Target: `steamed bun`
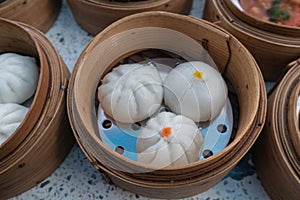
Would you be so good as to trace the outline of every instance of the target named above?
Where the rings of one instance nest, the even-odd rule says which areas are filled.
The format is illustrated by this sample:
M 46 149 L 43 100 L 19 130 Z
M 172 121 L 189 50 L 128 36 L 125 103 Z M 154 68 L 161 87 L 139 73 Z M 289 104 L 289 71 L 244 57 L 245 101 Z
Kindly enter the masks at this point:
M 113 118 L 114 120 L 125 123 L 131 123 L 144 120 L 149 117 L 159 109 L 163 98 L 163 90 L 162 81 L 158 71 L 152 64 L 124 64 L 112 69 L 114 70 L 107 74 L 102 81 L 102 85 L 98 87 L 98 98 L 106 114 Z
M 169 73 L 164 82 L 164 97 L 165 103 L 170 109 L 174 113 L 183 115 L 190 118 L 196 122 L 203 121 L 207 121 L 212 119 L 218 115 L 225 103 L 227 98 L 227 93 L 228 93 L 226 84 L 221 75 L 218 71 L 206 63 L 200 61 L 184 62 L 177 66 Z
M 35 58 L 27 56 L 20 55 L 15 53 L 4 53 L 0 55 L 0 103 L 16 103 L 20 104 L 24 102 L 31 97 L 34 93 L 36 89 L 38 81 L 39 75 L 39 69 L 35 60 Z
M 28 108 L 18 104 L 10 103 L 6 103 L 4 104 L 0 104 L 0 145 L 16 130 L 21 123 L 25 117 L 29 109 Z
M 179 166 L 198 161 L 200 157 L 204 139 L 200 131 L 196 125 L 194 121 L 184 116 L 175 114 L 170 112 L 162 112 L 155 117 L 150 119 L 140 133 L 137 140 L 137 159 L 138 161 L 152 166 L 153 167 L 161 168 L 169 166 Z

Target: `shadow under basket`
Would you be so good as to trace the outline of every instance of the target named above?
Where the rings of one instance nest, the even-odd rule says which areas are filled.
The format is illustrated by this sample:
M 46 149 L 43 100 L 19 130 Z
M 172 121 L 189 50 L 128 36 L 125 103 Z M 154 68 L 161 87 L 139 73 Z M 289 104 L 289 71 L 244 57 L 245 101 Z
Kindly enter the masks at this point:
M 17 129 L 0 147 L 0 199 L 5 199 L 14 196 L 27 190 L 40 182 L 51 174 L 61 163 L 72 148 L 74 141 L 72 133 L 71 133 L 66 111 L 66 95 L 68 80 L 70 74 L 58 53 L 47 38 L 39 31 L 31 26 L 0 18 L 0 53 L 12 52 L 24 55 L 35 57 L 40 67 L 40 72 L 38 85 L 27 115 Z
M 233 0 L 210 0 L 206 1 L 203 18 L 216 24 L 222 27 L 238 38 L 252 54 L 256 60 L 266 81 L 277 81 L 283 74 L 287 65 L 298 58 L 300 53 L 300 28 L 296 27 L 286 26 L 273 23 L 254 18 L 239 9 L 233 2 Z
M 268 102 L 268 107 L 266 123 L 262 133 L 254 147 L 254 163 L 257 169 L 258 176 L 266 190 L 272 199 L 299 199 L 300 193 L 300 139 L 299 108 L 300 104 L 299 100 L 300 88 L 300 61 L 299 59 L 287 65 L 289 69 L 287 72 L 270 96 Z
M 266 105 L 266 96 L 264 82 L 259 69 L 253 57 L 241 43 L 226 31 L 206 21 L 188 16 L 158 11 L 137 14 L 126 17 L 114 23 L 102 31 L 89 43 L 80 56 L 77 61 L 70 79 L 67 101 L 68 114 L 74 134 L 80 146 L 94 167 L 101 173 L 105 180 L 132 192 L 145 196 L 159 198 L 178 198 L 191 196 L 204 191 L 215 185 L 230 172 L 252 146 L 259 134 L 265 121 Z M 206 60 L 202 50 L 207 51 L 226 80 L 230 82 L 238 100 L 239 119 L 235 137 L 225 149 L 203 160 L 177 167 L 172 167 L 156 170 L 145 164 L 130 160 L 111 149 L 100 140 L 96 112 L 96 93 L 99 82 L 115 65 L 124 59 L 150 49 L 156 49 L 180 56 L 187 60 Z
M 144 0 L 131 2 L 125 1 L 124 2 L 108 0 L 67 0 L 69 4 L 75 19 L 82 28 L 93 35 L 95 35 L 112 23 L 126 16 L 137 13 L 148 11 L 165 11 L 184 14 L 189 14 L 194 0 Z
M 60 11 L 62 0 L 5 0 L 0 1 L 0 17 L 5 18 L 16 21 L 19 21 L 30 25 L 44 32 L 46 32 L 52 25 L 56 19 Z

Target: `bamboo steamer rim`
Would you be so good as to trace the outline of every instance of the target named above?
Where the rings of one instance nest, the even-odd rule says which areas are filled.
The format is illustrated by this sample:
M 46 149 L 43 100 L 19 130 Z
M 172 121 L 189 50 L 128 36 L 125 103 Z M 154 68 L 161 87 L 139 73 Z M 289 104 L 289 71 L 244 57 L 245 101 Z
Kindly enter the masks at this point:
M 282 149 L 282 154 L 287 165 L 291 166 L 291 170 L 295 172 L 299 179 L 299 185 L 300 183 L 300 137 L 299 124 L 296 112 L 296 107 L 298 98 L 300 91 L 300 61 L 299 59 L 289 64 L 289 70 L 283 78 L 272 96 L 271 104 L 273 104 L 272 115 L 274 115 L 271 120 L 274 120 L 274 135 L 277 139 L 279 149 Z
M 73 146 L 74 141 L 70 131 L 66 111 L 66 90 L 70 73 L 60 56 L 55 48 L 43 33 L 29 25 L 4 19 L 0 19 L 0 26 L 5 22 L 19 28 L 33 38 L 37 45 L 37 47 L 44 57 L 45 63 L 44 67 L 49 71 L 43 79 L 48 84 L 40 84 L 45 87 L 46 98 L 43 102 L 41 99 L 43 95 L 38 94 L 36 98 L 40 100 L 40 104 L 32 105 L 40 107 L 42 113 L 36 113 L 36 121 L 30 121 L 34 126 L 22 141 L 18 141 L 19 145 L 15 147 L 8 155 L 0 159 L 0 199 L 6 199 L 17 195 L 29 189 L 50 175 L 63 161 Z M 11 33 L 19 33 L 14 29 L 10 29 Z M 12 140 L 15 136 L 6 144 L 10 144 Z M 25 51 L 28 46 L 24 45 Z M 5 30 L 1 28 L 0 33 Z M 18 43 L 16 39 L 13 44 Z M 22 36 L 20 40 L 25 40 Z M 0 42 L 0 48 L 3 43 Z M 25 127 L 21 125 L 20 129 Z M 2 146 L 0 151 L 2 154 Z
M 38 63 L 40 71 L 39 74 L 39 79 L 36 91 L 34 95 L 33 100 L 28 112 L 24 119 L 19 126 L 15 131 L 5 142 L 0 145 L 0 161 L 4 159 L 29 135 L 31 130 L 33 129 L 35 125 L 32 121 L 36 121 L 40 116 L 42 112 L 42 108 L 47 96 L 47 89 L 44 89 L 49 87 L 50 82 L 49 81 L 49 69 L 45 53 L 41 50 L 40 46 L 36 40 L 24 27 L 13 21 L 2 18 L 0 18 L 0 22 L 2 27 L 2 32 L 5 27 L 9 27 L 7 30 L 10 35 L 9 31 L 12 29 L 23 35 L 13 39 L 21 41 L 22 40 L 29 45 L 32 49 L 29 55 L 35 57 Z M 19 49 L 9 49 L 8 52 L 15 52 L 24 54 L 24 52 L 19 52 Z M 2 48 L 0 53 L 5 53 L 7 50 L 2 51 Z M 40 94 L 36 96 L 35 94 Z
M 23 23 L 29 24 L 37 28 L 43 32 L 46 32 L 53 24 L 57 17 L 58 17 L 62 2 L 62 0 L 54 0 L 56 1 L 50 0 L 6 0 L 0 4 L 0 17 L 10 19 L 10 20 L 19 21 Z M 38 15 L 32 15 L 36 12 L 38 12 Z
M 78 0 L 81 1 L 83 3 L 92 4 L 97 7 L 99 6 L 100 7 L 108 8 L 112 10 L 134 10 L 145 9 L 145 8 L 149 9 L 154 8 L 169 3 L 175 0 L 150 0 L 134 2 L 121 2 L 105 0 Z M 72 1 L 74 0 L 69 0 Z
M 295 150 L 295 152 L 298 158 L 300 158 L 300 138 L 299 121 L 299 117 L 298 119 L 299 113 L 297 113 L 296 107 L 300 92 L 300 81 L 298 80 L 299 81 L 297 85 L 292 94 L 292 98 L 290 98 L 289 105 L 289 110 L 292 111 L 288 113 L 288 118 L 293 120 L 289 120 L 288 129 L 292 132 L 290 133 L 293 146 Z
M 261 29 L 275 33 L 284 35 L 288 36 L 299 37 L 300 35 L 300 27 L 295 27 L 273 23 L 268 21 L 253 17 L 247 13 L 239 9 L 233 2 L 233 0 L 224 0 L 224 2 L 227 6 L 238 18 L 247 23 L 257 28 Z
M 270 32 L 256 27 L 249 24 L 245 22 L 239 18 L 228 8 L 226 3 L 223 3 L 228 0 L 219 0 L 221 1 L 212 0 L 214 5 L 216 8 L 218 12 L 218 17 L 220 21 L 214 22 L 217 24 L 222 23 L 222 20 L 225 20 L 227 25 L 236 30 L 251 38 L 252 37 L 256 39 L 264 42 L 278 45 L 289 48 L 293 47 L 298 49 L 299 45 L 299 37 L 288 36 L 280 34 Z
M 282 76 L 285 66 L 292 61 L 299 57 L 300 48 L 300 37 L 292 36 L 288 36 L 283 34 L 279 34 L 257 28 L 245 22 L 237 17 L 228 7 L 224 0 L 212 0 L 210 1 L 206 1 L 204 12 L 204 18 L 217 24 L 226 29 L 240 40 L 249 50 L 255 58 L 266 80 L 271 81 L 276 81 Z
M 0 10 L 1 8 L 2 7 L 9 3 L 11 1 L 9 0 L 0 0 Z
M 4 2 L 0 3 L 0 12 L 4 13 L 10 10 L 15 7 L 23 4 L 24 2 L 24 0 L 5 0 Z
M 50 121 L 55 114 L 60 111 L 58 110 L 61 106 L 64 90 L 67 86 L 69 73 L 65 68 L 64 64 L 55 49 L 47 40 L 40 31 L 28 25 L 10 20 L 6 19 L 0 18 L 0 24 L 5 23 L 14 26 L 27 33 L 35 43 L 39 53 L 39 60 L 43 60 L 44 65 L 39 66 L 43 68 L 40 72 L 38 87 L 28 113 L 17 129 L 1 146 L 0 169 L 0 175 L 3 174 L 21 160 L 26 156 L 26 152 L 29 144 L 33 145 L 37 143 L 39 138 L 44 136 L 41 132 L 48 130 L 45 128 L 51 124 Z M 25 127 L 29 124 L 29 128 L 26 127 L 27 132 L 24 131 Z
M 229 159 L 225 160 L 218 168 L 207 169 L 205 173 L 199 172 L 198 174 L 195 170 L 193 177 L 185 178 L 181 180 L 171 181 L 173 177 L 169 176 L 172 172 L 176 174 L 178 168 L 173 170 L 169 168 L 167 170 L 163 169 L 158 171 L 155 178 L 152 176 L 148 177 L 140 176 L 133 175 L 129 173 L 123 173 L 117 170 L 108 167 L 98 161 L 88 151 L 87 153 L 86 147 L 81 144 L 79 145 L 97 170 L 99 170 L 107 182 L 111 182 L 110 177 L 105 176 L 107 174 L 127 182 L 129 182 L 134 185 L 140 187 L 140 186 L 153 189 L 154 188 L 158 189 L 167 188 L 174 188 L 188 185 L 192 186 L 202 181 L 204 185 L 202 185 L 205 189 L 201 190 L 204 191 L 210 187 L 206 188 L 205 185 L 207 183 L 212 179 L 220 179 L 219 175 L 223 172 L 224 176 L 229 172 L 231 168 L 227 166 L 228 162 L 232 168 L 240 161 L 239 160 L 231 161 Z M 243 157 L 245 153 L 239 150 L 238 153 L 234 155 L 230 154 L 230 157 L 238 156 Z M 160 180 L 158 176 L 165 175 L 163 174 L 167 173 L 168 179 L 164 181 Z M 262 101 L 262 105 L 259 106 L 262 108 L 266 106 L 264 101 Z M 194 194 L 200 193 L 197 190 Z M 159 198 L 162 196 L 152 196 Z M 135 189 L 131 192 L 137 192 Z M 257 129 L 257 127 L 253 127 L 253 129 Z M 251 131 L 257 132 L 257 130 L 253 130 Z M 145 195 L 144 192 L 140 194 Z M 212 159 L 211 157 L 206 159 Z M 191 194 L 187 195 L 191 197 Z M 174 197 L 178 199 L 178 196 Z M 262 89 L 264 87 L 262 84 Z
M 254 149 L 254 163 L 256 167 L 258 175 L 262 183 L 269 195 L 272 199 L 298 199 L 300 192 L 299 141 L 299 124 L 296 125 L 297 118 L 296 113 L 294 113 L 296 105 L 296 99 L 299 95 L 299 86 L 300 70 L 299 59 L 287 65 L 288 70 L 284 76 L 269 97 L 268 102 L 268 108 L 266 125 L 262 134 L 258 140 Z
M 94 139 L 99 140 L 99 138 L 97 137 Z M 123 158 L 122 155 L 121 158 Z
M 232 28 L 238 31 L 251 38 L 253 37 L 254 38 L 258 40 L 263 42 L 272 44 L 291 49 L 291 48 L 295 48 L 295 52 L 299 47 L 300 43 L 300 39 L 299 37 L 300 35 L 287 35 L 280 32 L 272 32 L 268 30 L 266 30 L 258 26 L 254 26 L 246 21 L 243 20 L 231 10 L 231 7 L 237 7 L 236 6 L 232 4 L 231 0 L 219 0 L 221 1 L 212 0 L 217 7 L 217 9 L 220 15 L 222 15 L 223 19 L 227 21 L 227 25 L 232 26 Z M 227 6 L 231 1 L 231 6 Z
M 91 127 L 88 130 L 82 120 L 82 113 L 78 109 L 79 104 L 76 91 L 78 86 L 77 80 L 80 72 L 82 72 L 84 63 L 88 56 L 89 52 L 93 51 L 101 41 L 112 36 L 113 35 L 112 30 L 116 32 L 122 32 L 124 22 L 125 24 L 129 23 L 132 21 L 138 20 L 139 21 L 149 17 L 153 20 L 157 18 L 163 18 L 164 22 L 171 19 L 176 20 L 185 25 L 198 24 L 209 30 L 213 27 L 218 34 L 229 37 L 228 40 L 234 40 L 232 37 L 227 35 L 228 33 L 206 21 L 185 16 L 170 13 L 155 11 L 157 12 L 148 12 L 140 14 L 136 14 L 122 19 L 116 22 L 107 28 L 95 37 L 91 43 L 89 43 L 77 61 L 72 73 L 68 93 L 68 112 L 72 128 L 76 138 L 85 153 L 97 169 L 100 165 L 99 160 L 106 162 L 97 155 L 96 150 L 107 155 L 110 158 L 118 165 L 135 165 L 134 170 L 138 171 L 151 169 L 149 166 L 129 160 L 111 150 L 101 142 L 101 141 L 96 135 L 96 133 L 90 133 L 92 126 L 96 131 L 95 118 L 95 113 L 91 114 L 93 119 L 88 123 L 92 123 Z M 255 129 L 255 134 L 249 135 L 253 137 L 248 145 L 243 146 L 239 140 L 245 139 L 241 135 L 249 136 L 247 133 L 247 128 L 239 128 L 240 135 L 238 135 L 234 141 L 226 147 L 223 153 L 214 155 L 206 160 L 193 163 L 183 166 L 167 168 L 159 171 L 168 172 L 175 172 L 179 170 L 185 170 L 188 168 L 195 169 L 200 163 L 204 166 L 208 166 L 213 163 L 216 163 L 216 160 L 220 158 L 226 157 L 226 155 L 244 155 L 257 137 L 264 122 L 263 117 L 265 112 L 265 106 L 263 102 L 261 105 L 261 109 L 258 109 L 259 105 L 259 101 L 265 102 L 265 93 L 261 90 L 263 86 L 259 82 L 263 80 L 259 72 L 258 67 L 253 58 L 249 61 L 256 67 L 251 72 L 259 76 L 253 76 L 253 80 L 256 90 L 254 92 L 258 100 L 254 102 L 254 111 L 249 114 L 249 122 Z M 227 167 L 231 168 L 238 162 L 233 159 L 228 159 L 228 163 Z M 237 146 L 245 151 L 231 153 L 231 150 Z M 258 121 L 260 125 L 258 129 L 255 124 Z M 257 120 L 257 115 L 263 119 Z M 248 51 L 245 53 L 251 57 Z M 93 146 L 96 140 L 97 146 Z M 166 24 L 161 21 L 162 26 Z M 238 41 L 234 41 L 240 45 L 241 45 Z
M 117 20 L 129 15 L 136 13 L 148 11 L 161 10 L 178 13 L 188 14 L 191 9 L 193 0 L 149 0 L 137 2 L 117 2 L 106 0 L 67 0 L 75 19 L 80 26 L 92 35 L 96 35 L 106 27 Z M 103 20 L 96 20 L 100 18 Z

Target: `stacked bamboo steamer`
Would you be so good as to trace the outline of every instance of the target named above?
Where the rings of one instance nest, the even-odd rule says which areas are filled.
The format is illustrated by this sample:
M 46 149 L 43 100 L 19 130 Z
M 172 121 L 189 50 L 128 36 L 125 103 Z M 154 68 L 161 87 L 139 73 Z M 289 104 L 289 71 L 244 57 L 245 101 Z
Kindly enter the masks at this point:
M 63 0 L 6 0 L 2 0 L 0 3 L 0 17 L 22 22 L 30 25 L 37 28 L 42 31 L 45 32 L 50 28 L 56 19 L 59 13 L 62 1 Z
M 38 85 L 34 98 L 29 111 L 25 118 L 18 128 L 0 147 L 0 199 L 4 199 L 18 194 L 27 190 L 35 185 L 51 174 L 62 162 L 70 150 L 74 141 L 73 136 L 70 130 L 66 113 L 65 98 L 69 75 L 69 72 L 58 53 L 47 38 L 40 32 L 31 26 L 0 18 L 0 53 L 13 52 L 34 57 L 38 60 L 40 68 L 40 73 Z
M 237 8 L 237 7 L 232 0 L 212 0 L 206 2 L 204 13 L 204 18 L 219 25 L 227 30 L 239 39 L 253 55 L 259 65 L 265 80 L 270 81 L 277 81 L 284 71 L 285 66 L 292 61 L 298 58 L 300 51 L 300 28 L 280 25 L 254 18 Z
M 297 110 L 297 105 L 299 100 L 300 88 L 300 61 L 299 59 L 289 64 L 288 68 L 290 68 L 272 93 L 268 101 L 268 107 L 266 125 L 254 149 L 254 162 L 257 169 L 257 172 L 264 187 L 272 199 L 299 199 L 300 193 L 300 137 L 299 110 Z
M 230 0 L 218 0 L 206 1 L 204 18 L 213 21 L 233 34 L 251 51 L 258 63 L 263 73 L 266 80 L 276 81 L 278 83 L 268 100 L 268 107 L 266 124 L 263 132 L 253 149 L 254 157 L 254 161 L 260 180 L 268 193 L 272 199 L 298 199 L 300 195 L 300 165 L 300 151 L 299 147 L 300 143 L 299 120 L 299 114 L 296 110 L 298 97 L 300 92 L 300 67 L 298 58 L 300 53 L 300 28 L 280 25 L 264 21 L 254 18 L 238 9 L 236 5 Z
M 68 0 L 68 3 L 70 6 L 74 16 L 79 25 L 88 32 L 95 36 L 98 33 L 110 24 L 117 20 L 129 15 L 142 12 L 149 11 L 167 11 L 176 13 L 187 14 L 190 12 L 192 6 L 193 0 L 149 0 L 145 1 L 125 2 L 106 0 Z
M 95 168 L 102 174 L 105 180 L 132 192 L 146 196 L 160 198 L 177 198 L 190 196 L 204 191 L 216 184 L 230 172 L 251 147 L 257 138 L 265 122 L 266 106 L 266 92 L 262 76 L 257 64 L 252 56 L 244 46 L 233 36 L 219 27 L 200 19 L 172 13 L 155 11 L 137 14 L 126 17 L 110 25 L 95 37 L 87 46 L 79 57 L 72 73 L 68 90 L 67 104 L 69 117 L 74 134 L 81 148 Z M 96 92 L 100 79 L 121 60 L 147 49 L 155 49 L 164 50 L 194 60 L 202 60 L 202 48 L 206 49 L 217 65 L 219 70 L 230 85 L 238 100 L 239 122 L 235 138 L 224 150 L 206 159 L 182 166 L 172 167 L 156 170 L 147 165 L 133 161 L 121 155 L 104 144 L 99 136 L 96 112 L 97 107 Z

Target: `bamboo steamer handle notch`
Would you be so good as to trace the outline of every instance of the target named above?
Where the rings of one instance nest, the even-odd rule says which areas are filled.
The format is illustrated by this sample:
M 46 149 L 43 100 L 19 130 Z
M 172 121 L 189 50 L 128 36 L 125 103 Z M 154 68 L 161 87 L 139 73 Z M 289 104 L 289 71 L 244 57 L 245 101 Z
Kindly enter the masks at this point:
M 226 38 L 228 57 L 224 60 L 226 60 L 226 64 L 224 65 L 218 65 L 218 69 L 221 74 L 224 74 L 226 71 L 231 59 L 231 52 L 232 52 L 230 47 L 230 43 L 231 37 L 229 33 L 224 29 L 217 25 L 222 21 L 219 21 L 215 23 L 210 23 L 210 25 L 219 30 L 225 33 L 226 34 Z M 211 56 L 210 49 L 210 43 L 209 39 L 202 38 L 201 40 L 196 39 L 202 46 L 207 52 L 209 55 L 210 56 Z M 189 15 L 188 17 L 192 18 L 190 19 L 195 19 L 200 21 L 201 20 L 199 18 L 192 16 Z M 203 20 L 201 21 L 202 23 L 203 21 Z M 204 21 L 205 23 L 207 22 L 205 21 Z
M 226 15 L 226 16 L 221 13 L 224 13 L 220 11 L 221 7 L 216 7 L 212 6 L 213 2 L 214 1 L 210 0 L 205 3 L 204 13 L 203 14 L 205 20 L 205 17 L 210 19 L 211 23 L 220 27 L 225 27 L 226 23 L 224 23 L 224 19 L 227 18 L 227 19 L 230 23 L 234 23 L 234 19 L 229 16 L 231 15 Z M 209 12 L 209 13 L 207 12 L 208 10 Z M 224 31 L 226 31 L 225 28 Z

